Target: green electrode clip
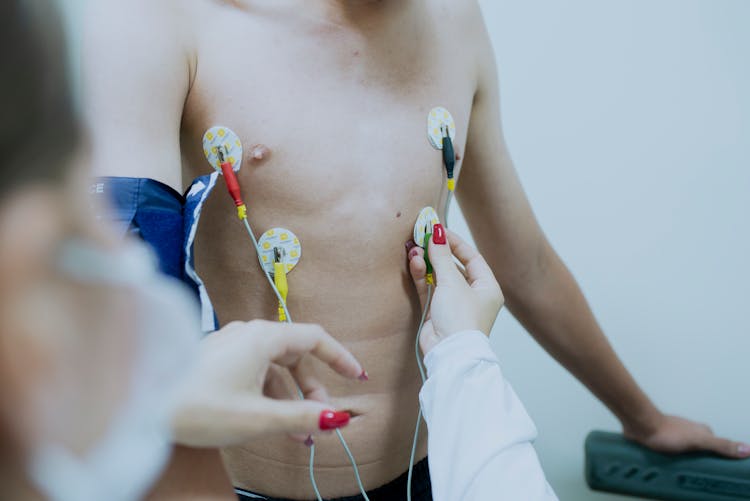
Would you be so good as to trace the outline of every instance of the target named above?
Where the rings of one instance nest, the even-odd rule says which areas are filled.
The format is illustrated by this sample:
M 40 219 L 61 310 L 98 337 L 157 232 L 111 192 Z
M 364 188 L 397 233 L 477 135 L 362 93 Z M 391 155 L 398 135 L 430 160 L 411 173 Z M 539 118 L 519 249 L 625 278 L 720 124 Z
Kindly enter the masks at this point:
M 434 285 L 434 281 L 433 268 L 429 259 L 429 243 L 432 237 L 431 229 L 425 228 L 425 234 L 423 243 L 424 253 L 424 258 L 426 265 L 426 280 L 429 285 Z

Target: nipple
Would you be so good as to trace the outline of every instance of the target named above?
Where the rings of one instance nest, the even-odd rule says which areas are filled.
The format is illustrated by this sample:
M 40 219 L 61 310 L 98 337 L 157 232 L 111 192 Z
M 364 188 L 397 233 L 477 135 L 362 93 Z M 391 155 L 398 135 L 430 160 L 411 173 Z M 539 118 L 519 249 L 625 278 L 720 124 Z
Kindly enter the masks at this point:
M 250 150 L 250 157 L 253 162 L 260 162 L 268 158 L 271 154 L 271 150 L 266 146 L 262 144 L 255 144 Z

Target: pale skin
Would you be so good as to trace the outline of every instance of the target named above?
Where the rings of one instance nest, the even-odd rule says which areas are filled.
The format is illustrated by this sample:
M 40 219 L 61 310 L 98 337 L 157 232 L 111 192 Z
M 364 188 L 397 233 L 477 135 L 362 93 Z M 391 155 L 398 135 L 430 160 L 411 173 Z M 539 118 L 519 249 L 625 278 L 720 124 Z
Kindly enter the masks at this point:
M 303 245 L 303 261 L 289 276 L 289 306 L 295 321 L 320 324 L 354 354 L 371 376 L 367 385 L 349 382 L 318 368 L 320 380 L 327 387 L 334 407 L 354 412 L 345 435 L 359 463 L 366 488 L 376 488 L 406 471 L 417 406 L 419 380 L 412 350 L 420 310 L 403 251 L 420 208 L 443 205 L 445 177 L 439 153 L 426 140 L 425 120 L 430 109 L 438 104 L 451 110 L 457 125 L 456 148 L 463 152 L 457 196 L 478 246 L 503 287 L 509 309 L 556 359 L 574 374 L 619 417 L 628 436 L 658 450 L 674 452 L 704 448 L 733 457 L 747 456 L 740 444 L 717 438 L 703 425 L 662 414 L 644 394 L 616 356 L 594 318 L 576 282 L 543 235 L 520 184 L 503 138 L 494 55 L 476 2 L 331 1 L 167 0 L 160 2 L 107 0 L 94 5 L 87 32 L 84 57 L 85 106 L 96 174 L 154 178 L 182 191 L 194 177 L 212 171 L 203 156 L 201 136 L 212 125 L 230 126 L 245 143 L 245 156 L 239 177 L 256 233 L 278 225 L 296 232 Z M 228 198 L 220 185 L 207 202 L 196 241 L 196 263 L 222 324 L 259 318 L 275 319 L 276 305 Z M 281 436 L 268 436 L 222 453 L 234 485 L 278 497 L 312 498 L 307 473 L 308 450 Z M 335 437 L 317 436 L 316 479 L 329 498 L 358 492 L 348 461 Z M 162 497 L 187 496 L 201 479 L 177 473 Z M 427 454 L 424 439 L 419 445 L 418 460 Z M 198 463 L 206 456 L 183 450 Z M 181 463 L 189 471 L 192 459 Z

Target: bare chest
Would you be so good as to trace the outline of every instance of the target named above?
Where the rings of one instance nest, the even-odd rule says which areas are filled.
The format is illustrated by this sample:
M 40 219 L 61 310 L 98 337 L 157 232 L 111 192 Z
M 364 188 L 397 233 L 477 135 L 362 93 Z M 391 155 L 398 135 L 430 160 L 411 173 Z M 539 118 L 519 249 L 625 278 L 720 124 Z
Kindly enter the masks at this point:
M 427 25 L 418 33 L 401 33 L 386 40 L 341 34 L 337 29 L 284 21 L 260 15 L 243 15 L 227 20 L 222 29 L 203 34 L 198 51 L 197 69 L 183 118 L 183 150 L 186 154 L 186 180 L 209 170 L 202 154 L 201 137 L 207 128 L 220 124 L 235 130 L 245 145 L 246 163 L 240 177 L 260 204 L 348 207 L 353 200 L 364 201 L 373 209 L 409 198 L 428 204 L 441 189 L 441 158 L 427 138 L 427 116 L 434 106 L 444 106 L 452 112 L 461 138 L 465 138 L 474 90 L 466 71 L 441 59 L 440 39 L 430 40 L 431 31 Z M 253 145 L 263 145 L 270 152 L 260 161 L 251 157 Z
M 463 150 L 474 91 L 469 72 L 442 60 L 460 61 L 439 47 L 440 41 L 427 38 L 431 31 L 401 33 L 396 37 L 362 39 L 339 33 L 336 29 L 293 25 L 263 16 L 247 16 L 226 22 L 222 31 L 203 33 L 198 52 L 197 70 L 183 116 L 182 138 L 186 181 L 212 170 L 203 157 L 202 135 L 211 126 L 224 125 L 238 134 L 245 147 L 242 168 L 238 176 L 257 233 L 279 226 L 292 230 L 302 242 L 303 261 L 290 278 L 298 313 L 296 320 L 322 322 L 335 333 L 350 331 L 354 324 L 334 316 L 345 301 L 357 299 L 349 309 L 358 312 L 361 304 L 374 304 L 373 319 L 356 318 L 364 335 L 371 336 L 385 317 L 376 311 L 399 311 L 400 325 L 381 326 L 383 331 L 404 332 L 411 319 L 403 244 L 410 237 L 416 216 L 424 206 L 438 207 L 444 194 L 445 178 L 441 154 L 428 141 L 428 115 L 434 106 L 449 108 L 457 125 L 457 147 Z M 233 205 L 223 193 L 216 193 L 206 202 L 196 243 L 196 261 L 221 320 L 268 317 L 275 306 L 259 302 L 266 291 L 258 289 L 256 297 L 242 284 L 263 282 L 235 251 L 247 247 L 247 236 L 233 224 Z M 341 274 L 378 276 L 377 284 L 370 282 L 355 294 L 351 285 L 341 289 Z M 263 145 L 263 159 L 253 158 L 254 145 Z

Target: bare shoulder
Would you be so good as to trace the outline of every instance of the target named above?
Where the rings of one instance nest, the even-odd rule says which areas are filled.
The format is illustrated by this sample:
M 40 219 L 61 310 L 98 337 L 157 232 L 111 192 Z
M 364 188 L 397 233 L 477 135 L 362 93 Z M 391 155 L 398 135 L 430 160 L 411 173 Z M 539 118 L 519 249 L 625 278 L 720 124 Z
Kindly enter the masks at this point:
M 83 92 L 83 113 L 92 149 L 93 172 L 97 175 L 112 175 L 154 178 L 180 189 L 179 125 L 184 101 L 189 89 L 195 66 L 192 48 L 191 7 L 201 0 L 95 0 L 88 3 L 84 22 L 81 64 Z M 154 137 L 160 137 L 157 147 L 154 143 Z M 160 165 L 158 169 L 142 167 Z
M 183 2 L 176 0 L 98 0 L 88 2 L 84 20 L 84 50 L 95 53 L 102 47 L 108 50 L 122 48 L 127 54 L 134 55 L 148 51 L 159 52 L 163 50 L 187 45 L 189 41 L 187 36 L 190 10 L 191 0 Z
M 98 0 L 86 3 L 86 14 L 105 21 L 110 21 L 120 25 L 127 21 L 137 19 L 141 21 L 140 25 L 146 27 L 150 25 L 167 23 L 167 26 L 174 23 L 170 22 L 189 14 L 193 8 L 201 3 L 191 0 Z M 138 26 L 131 26 L 137 29 Z
M 437 27 L 438 32 L 449 37 L 450 43 L 460 49 L 462 59 L 469 59 L 476 72 L 477 90 L 482 86 L 482 81 L 487 78 L 486 72 L 494 73 L 495 63 L 495 56 L 487 29 L 483 12 L 478 0 L 439 0 L 432 2 L 428 2 L 428 7 Z
M 445 31 L 456 36 L 468 37 L 469 42 L 476 39 L 479 31 L 484 31 L 484 20 L 482 10 L 477 0 L 439 0 L 427 2 L 426 6 Z

